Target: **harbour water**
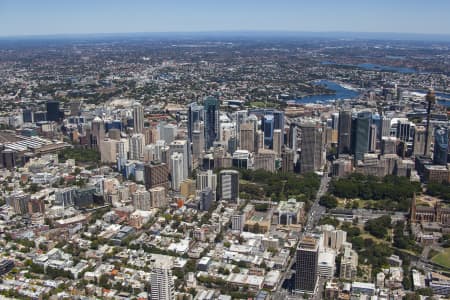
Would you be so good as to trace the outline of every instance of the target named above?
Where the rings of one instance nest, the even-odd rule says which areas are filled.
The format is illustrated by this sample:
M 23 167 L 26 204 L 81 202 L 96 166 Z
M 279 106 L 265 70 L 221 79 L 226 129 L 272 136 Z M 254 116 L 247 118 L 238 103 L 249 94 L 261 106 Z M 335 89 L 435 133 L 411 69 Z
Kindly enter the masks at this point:
M 326 102 L 336 100 L 348 99 L 352 99 L 358 96 L 359 94 L 358 92 L 352 89 L 347 88 L 335 82 L 326 80 L 320 80 L 315 82 L 316 85 L 321 85 L 335 92 L 335 94 L 330 94 L 316 95 L 308 96 L 296 99 L 295 102 L 299 104 L 316 103 Z
M 393 66 L 383 65 L 368 63 L 363 63 L 355 65 L 349 64 L 342 64 L 342 66 L 346 66 L 355 67 L 366 70 L 377 71 L 392 72 L 396 72 L 408 74 L 416 73 L 417 72 L 415 69 L 404 67 L 399 67 Z M 322 64 L 325 65 L 338 65 L 338 64 L 332 61 L 323 61 Z

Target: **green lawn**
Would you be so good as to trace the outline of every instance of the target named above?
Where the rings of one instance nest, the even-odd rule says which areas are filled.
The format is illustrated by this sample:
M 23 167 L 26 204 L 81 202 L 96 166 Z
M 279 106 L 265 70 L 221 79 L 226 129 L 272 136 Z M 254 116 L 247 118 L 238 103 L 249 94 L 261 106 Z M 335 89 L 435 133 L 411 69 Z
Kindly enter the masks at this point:
M 448 268 L 450 268 L 450 248 L 448 248 L 433 257 L 432 260 L 435 263 L 439 264 Z

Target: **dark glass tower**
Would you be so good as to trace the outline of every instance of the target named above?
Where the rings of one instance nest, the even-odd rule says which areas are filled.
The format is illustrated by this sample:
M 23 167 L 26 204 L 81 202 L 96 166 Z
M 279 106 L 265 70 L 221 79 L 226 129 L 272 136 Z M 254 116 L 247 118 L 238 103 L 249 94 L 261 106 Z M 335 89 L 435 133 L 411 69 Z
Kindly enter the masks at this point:
M 207 149 L 213 146 L 213 143 L 219 139 L 219 102 L 216 98 L 212 97 L 207 97 L 204 102 L 205 124 L 205 145 Z
M 351 111 L 340 111 L 339 113 L 338 126 L 338 154 L 350 154 L 351 152 L 351 145 L 352 115 Z
M 359 112 L 355 121 L 354 138 L 354 151 L 355 161 L 362 160 L 364 156 L 364 154 L 369 152 L 370 129 L 372 117 L 371 116 L 371 112 Z
M 60 105 L 59 101 L 47 101 L 46 105 L 47 117 L 47 121 L 59 121 L 61 117 Z
M 318 244 L 317 240 L 313 237 L 309 236 L 304 236 L 300 242 L 297 248 L 296 253 L 296 266 L 295 285 L 295 289 L 300 292 L 313 293 L 316 291 L 318 275 L 318 259 L 319 253 Z
M 203 106 L 199 105 L 195 102 L 188 105 L 188 122 L 187 126 L 188 132 L 188 137 L 191 142 L 192 140 L 192 133 L 194 130 L 194 126 L 196 122 L 204 121 L 203 120 L 203 112 L 204 114 Z
M 273 133 L 275 128 L 274 127 L 274 116 L 272 115 L 265 115 L 262 120 L 262 127 L 264 134 L 264 145 L 268 147 L 268 148 L 272 148 L 273 144 Z
M 434 151 L 433 160 L 435 164 L 441 165 L 445 165 L 447 164 L 448 142 L 448 129 L 445 127 L 440 127 L 435 129 L 435 134 Z

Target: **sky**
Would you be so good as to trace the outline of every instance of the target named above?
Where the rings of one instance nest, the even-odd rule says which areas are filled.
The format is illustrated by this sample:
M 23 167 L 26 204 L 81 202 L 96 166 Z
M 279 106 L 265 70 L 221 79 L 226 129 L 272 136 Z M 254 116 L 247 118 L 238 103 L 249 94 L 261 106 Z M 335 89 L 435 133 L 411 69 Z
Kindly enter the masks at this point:
M 60 0 L 0 0 L 0 36 L 106 33 L 151 32 L 245 31 L 294 31 L 317 32 L 382 32 L 436 34 L 450 34 L 450 0 L 444 0 L 232 0 Z

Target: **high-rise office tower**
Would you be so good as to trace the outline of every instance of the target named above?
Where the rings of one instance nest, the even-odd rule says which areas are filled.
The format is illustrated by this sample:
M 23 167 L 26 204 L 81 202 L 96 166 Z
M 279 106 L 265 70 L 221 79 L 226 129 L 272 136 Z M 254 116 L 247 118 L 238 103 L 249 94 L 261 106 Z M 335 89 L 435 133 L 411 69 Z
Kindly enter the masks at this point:
M 442 165 L 446 165 L 447 163 L 448 149 L 448 129 L 445 127 L 439 127 L 435 129 L 434 136 L 434 147 L 433 158 L 434 164 Z
M 414 130 L 413 154 L 413 155 L 418 156 L 424 155 L 425 148 L 430 149 L 431 142 L 433 137 L 433 133 L 431 132 L 427 135 L 425 131 L 426 131 L 426 127 L 424 126 L 416 126 Z M 425 139 L 428 135 L 428 140 L 426 143 Z M 429 152 L 426 156 L 430 156 Z M 428 146 L 426 144 L 427 142 Z
M 214 171 L 210 170 L 206 170 L 208 171 L 199 172 L 197 173 L 196 184 L 196 190 L 200 191 L 203 190 L 208 187 L 209 188 L 215 193 L 217 188 L 217 175 L 212 172 Z
M 149 190 L 151 202 L 151 206 L 154 208 L 158 208 L 167 206 L 168 204 L 166 194 L 166 190 L 163 186 L 159 186 L 149 189 Z
M 294 170 L 294 162 L 295 154 L 294 150 L 286 148 L 285 148 L 282 153 L 281 155 L 282 159 L 282 166 L 281 168 L 282 172 L 293 172 Z
M 150 162 L 154 160 L 156 160 L 156 152 L 155 148 L 156 148 L 154 144 L 149 144 L 144 147 L 143 159 L 146 163 Z
M 128 154 L 129 148 L 128 146 L 129 144 L 128 140 L 124 139 L 122 139 L 118 141 L 116 145 L 117 161 L 117 167 L 120 172 L 125 165 L 127 161 Z
M 381 144 L 381 153 L 382 155 L 391 154 L 396 154 L 397 152 L 397 146 L 398 142 L 396 137 L 382 137 Z M 422 155 L 423 151 L 422 153 L 419 155 Z
M 281 155 L 282 147 L 284 143 L 283 138 L 283 133 L 281 129 L 275 129 L 273 133 L 273 151 L 279 156 Z
M 369 140 L 370 138 L 369 145 L 369 150 L 370 152 L 374 152 L 376 151 L 377 139 L 377 126 L 374 124 L 373 123 L 370 127 L 370 135 Z
M 256 133 L 256 150 L 259 151 L 259 149 L 264 149 L 264 133 L 260 130 L 259 129 Z
M 239 201 L 239 172 L 235 170 L 223 170 L 219 172 L 220 188 L 220 199 L 231 202 L 238 203 Z
M 151 296 L 151 300 L 171 300 L 175 299 L 174 296 L 174 284 L 172 274 L 171 267 L 168 261 L 159 261 L 153 268 L 150 275 Z
M 108 133 L 108 137 L 111 139 L 116 140 L 120 140 L 121 136 L 121 133 L 119 129 L 115 128 L 110 128 L 112 129 L 109 129 Z
M 371 124 L 371 112 L 359 112 L 355 121 L 354 140 L 353 144 L 354 146 L 354 156 L 355 161 L 362 160 L 365 153 L 368 153 L 369 149 L 370 128 Z
M 428 141 L 430 132 L 431 132 L 431 123 L 430 125 L 431 111 L 432 107 L 436 100 L 435 94 L 433 89 L 429 89 L 429 90 L 425 98 L 428 104 L 427 107 L 427 122 L 426 127 L 426 136 L 425 140 Z M 424 155 L 426 156 L 428 155 L 430 150 L 429 150 L 428 146 L 430 145 L 426 144 L 425 143 Z
M 358 260 L 358 256 L 357 252 L 353 250 L 349 247 L 345 247 L 343 255 L 341 259 L 340 266 L 340 278 L 346 280 L 354 280 L 357 275 Z
M 174 140 L 170 145 L 170 155 L 171 155 L 176 152 L 182 153 L 183 157 L 183 177 L 184 179 L 188 177 L 190 173 L 191 167 L 191 161 L 190 150 L 189 145 L 187 140 Z
M 324 155 L 323 128 L 319 125 L 315 123 L 305 123 L 300 126 L 301 130 L 301 145 L 300 168 L 300 172 L 302 173 L 318 171 L 323 165 L 324 161 Z
M 169 144 L 173 141 L 174 141 L 177 134 L 177 125 L 173 124 L 160 124 L 160 139 L 165 141 L 168 145 Z
M 76 116 L 80 115 L 80 113 L 82 102 L 79 100 L 71 100 L 70 103 L 70 115 L 72 116 Z
M 132 199 L 133 207 L 138 210 L 142 210 L 147 211 L 151 210 L 151 199 L 150 192 L 145 190 L 138 190 L 133 193 L 132 194 Z
M 61 120 L 62 116 L 62 114 L 60 110 L 60 105 L 59 101 L 51 100 L 52 101 L 47 101 L 46 103 L 47 121 L 54 121 L 56 122 Z
M 285 125 L 284 118 L 284 112 L 276 110 L 274 110 L 270 113 L 273 115 L 274 123 L 274 129 L 278 129 L 282 130 L 283 133 L 284 131 L 284 123 Z
M 197 168 L 199 160 L 203 151 L 205 150 L 204 130 L 204 126 L 203 122 L 197 122 L 194 127 L 194 129 L 192 133 L 192 167 L 193 169 Z
M 192 134 L 195 129 L 195 123 L 198 123 L 203 121 L 204 117 L 204 110 L 203 106 L 199 105 L 199 104 L 195 102 L 188 105 L 188 123 L 187 121 L 188 137 L 191 142 L 192 140 Z
M 297 149 L 297 133 L 298 131 L 297 126 L 295 123 L 291 123 L 289 128 L 288 139 L 287 143 L 288 147 L 294 150 Z
M 350 111 L 340 111 L 339 113 L 338 126 L 338 154 L 350 154 L 351 152 L 352 122 L 352 112 Z
M 238 137 L 238 142 L 237 144 L 239 147 L 240 143 L 240 135 L 241 125 L 246 123 L 248 115 L 248 111 L 246 110 L 240 110 L 242 111 L 237 111 L 235 114 L 235 123 L 236 121 L 235 129 L 235 136 Z
M 144 180 L 146 188 L 149 189 L 161 186 L 166 188 L 167 190 L 168 184 L 168 171 L 169 173 L 168 167 L 165 163 L 161 163 L 161 162 L 156 161 L 145 165 L 144 168 Z
M 304 236 L 301 241 L 300 241 L 296 251 L 296 266 L 295 285 L 295 289 L 300 292 L 313 293 L 316 291 L 318 278 L 318 268 L 319 246 L 317 241 L 314 237 L 310 236 Z
M 264 115 L 261 121 L 261 127 L 263 131 L 264 135 L 264 147 L 267 148 L 272 149 L 273 145 L 273 141 L 274 123 L 274 116 L 272 115 Z
M 33 110 L 31 109 L 24 109 L 22 110 L 22 114 L 23 122 L 26 123 L 33 123 L 34 119 L 33 114 Z
M 255 131 L 254 124 L 250 123 L 245 123 L 240 125 L 240 132 L 239 145 L 240 145 L 239 149 L 246 150 L 250 152 L 255 152 Z
M 253 160 L 253 170 L 263 169 L 264 170 L 271 172 L 275 172 L 275 160 L 277 156 L 275 152 L 273 150 L 267 149 L 261 149 L 254 155 Z
M 381 136 L 382 124 L 381 116 L 377 113 L 373 113 L 372 116 L 372 124 L 375 125 L 377 134 L 376 136 L 376 140 L 378 141 L 381 140 Z
M 380 136 L 382 137 L 386 137 L 390 136 L 391 126 L 391 118 L 388 117 L 384 115 L 381 118 L 381 132 Z
M 100 142 L 104 140 L 105 136 L 105 126 L 103 120 L 97 116 L 92 120 L 91 125 L 91 144 L 92 148 L 98 148 L 100 144 Z
M 212 97 L 207 97 L 204 101 L 204 107 L 205 121 L 204 119 L 205 127 L 205 143 L 207 150 L 213 146 L 214 141 L 218 141 L 220 139 L 219 110 L 219 102 L 216 98 Z
M 28 202 L 30 201 L 31 197 L 30 195 L 20 191 L 18 192 L 13 192 L 10 196 L 6 198 L 6 201 L 9 207 L 13 209 L 14 213 L 21 215 L 29 213 L 28 212 Z
M 331 116 L 331 128 L 335 130 L 338 130 L 339 126 L 338 128 L 339 122 L 339 113 L 333 113 Z
M 178 152 L 174 152 L 171 156 L 170 158 L 171 166 L 171 173 L 172 189 L 176 191 L 179 191 L 182 180 L 183 181 L 186 179 L 184 170 L 184 159 L 183 154 L 182 154 Z
M 144 134 L 134 134 L 130 137 L 129 144 L 129 152 L 130 160 L 142 160 L 144 156 L 144 151 L 145 139 L 143 135 Z
M 414 133 L 412 124 L 409 120 L 405 118 L 406 119 L 400 119 L 397 121 L 396 128 L 396 136 L 400 141 L 405 142 L 409 142 L 413 140 L 413 133 Z
M 144 125 L 144 110 L 141 104 L 137 103 L 133 106 L 133 124 L 134 132 L 137 133 L 143 133 Z
M 204 211 L 208 211 L 212 206 L 212 204 L 215 199 L 215 193 L 211 188 L 207 187 L 206 188 L 201 191 L 200 190 L 199 196 L 200 200 L 199 207 L 200 205 L 200 210 Z
M 102 163 L 116 163 L 117 161 L 117 153 L 116 151 L 118 140 L 108 139 L 110 138 L 106 138 L 100 143 L 99 147 L 100 155 Z

